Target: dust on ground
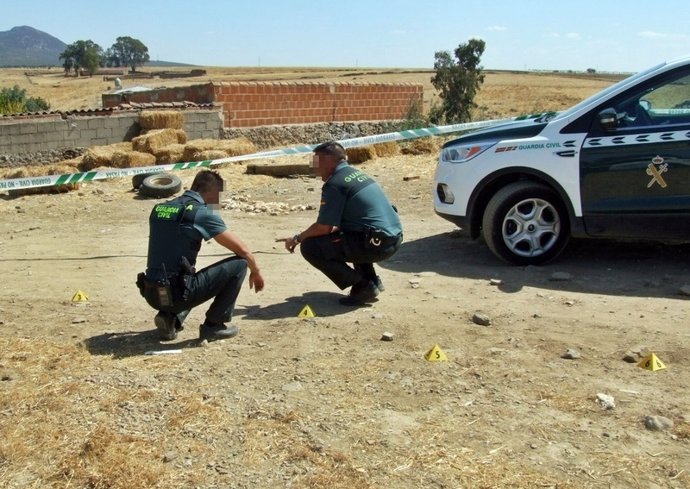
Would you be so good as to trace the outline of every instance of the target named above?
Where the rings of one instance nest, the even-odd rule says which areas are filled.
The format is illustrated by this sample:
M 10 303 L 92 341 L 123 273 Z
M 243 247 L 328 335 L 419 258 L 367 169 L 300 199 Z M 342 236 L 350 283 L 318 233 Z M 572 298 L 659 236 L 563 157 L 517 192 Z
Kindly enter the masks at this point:
M 484 245 L 433 214 L 431 197 L 435 155 L 378 159 L 361 166 L 383 185 L 401 213 L 406 239 L 398 254 L 378 268 L 387 289 L 371 307 L 353 309 L 338 305 L 339 290 L 297 254 L 288 254 L 276 240 L 304 229 L 315 218 L 315 210 L 268 214 L 222 210 L 223 218 L 255 251 L 268 285 L 261 294 L 242 288 L 234 320 L 242 332 L 235 339 L 203 345 L 196 338 L 205 307 L 194 309 L 177 340 L 160 344 L 153 326 L 153 314 L 134 286 L 135 275 L 145 267 L 148 213 L 156 201 L 138 198 L 128 179 L 93 182 L 67 194 L 0 199 L 0 345 L 0 487 L 221 487 L 402 488 L 437 487 L 680 488 L 690 486 L 690 353 L 686 297 L 678 292 L 689 281 L 690 258 L 686 247 L 592 241 L 572 242 L 564 256 L 552 265 L 522 268 L 501 264 Z M 221 168 L 233 195 L 249 202 L 278 202 L 296 206 L 317 205 L 321 182 L 307 177 L 279 179 L 245 174 L 243 164 Z M 653 351 L 668 368 L 652 372 L 622 360 L 627 352 L 635 359 Z M 199 265 L 209 264 L 227 255 L 219 245 L 203 244 Z M 645 428 L 645 416 L 664 416 L 674 425 L 659 432 Z M 427 362 L 424 354 L 436 345 L 448 356 L 448 362 Z M 614 397 L 615 409 L 604 409 L 597 400 L 598 393 Z M 483 327 L 471 321 L 474 313 L 487 315 L 492 324 Z M 309 304 L 317 317 L 304 319 L 297 316 Z M 149 356 L 146 352 L 180 349 L 181 353 Z M 88 302 L 71 302 L 79 289 L 88 296 Z M 580 359 L 562 359 L 567 349 L 576 349 Z M 178 173 L 188 187 L 194 171 Z M 393 341 L 381 341 L 384 332 L 393 334 Z

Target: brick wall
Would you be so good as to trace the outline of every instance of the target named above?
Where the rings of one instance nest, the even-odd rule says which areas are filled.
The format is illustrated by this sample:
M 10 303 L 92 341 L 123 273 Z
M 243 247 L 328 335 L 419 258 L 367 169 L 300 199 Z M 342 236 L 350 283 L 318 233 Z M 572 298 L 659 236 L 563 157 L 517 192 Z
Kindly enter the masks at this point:
M 229 82 L 160 89 L 122 94 L 106 94 L 102 95 L 103 107 L 114 107 L 124 103 L 143 104 L 161 102 L 177 102 L 188 101 L 200 104 L 214 103 L 222 106 L 224 115 L 224 126 L 228 128 L 331 122 L 378 121 L 404 119 L 412 103 L 421 104 L 423 99 L 423 86 L 410 84 L 319 83 L 309 82 Z
M 223 107 L 226 128 L 328 122 L 374 121 L 404 119 L 412 103 L 422 103 L 423 85 L 400 84 L 311 83 L 303 82 L 294 83 L 276 82 L 229 82 L 231 83 L 213 83 L 214 101 Z

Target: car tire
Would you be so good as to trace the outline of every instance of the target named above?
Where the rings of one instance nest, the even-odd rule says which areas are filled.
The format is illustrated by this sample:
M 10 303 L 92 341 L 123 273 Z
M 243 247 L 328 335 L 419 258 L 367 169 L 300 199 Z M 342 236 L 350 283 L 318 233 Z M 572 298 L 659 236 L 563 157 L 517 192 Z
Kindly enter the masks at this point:
M 508 185 L 499 190 L 490 200 L 484 212 L 482 226 L 484 239 L 492 252 L 504 261 L 517 265 L 539 265 L 554 259 L 562 252 L 568 242 L 570 231 L 568 216 L 564 206 L 556 192 L 542 184 L 529 181 L 520 181 Z
M 155 173 L 143 173 L 141 174 L 137 174 L 132 177 L 132 186 L 134 190 L 139 189 L 144 179 L 148 177 L 149 176 L 157 174 Z
M 141 183 L 139 190 L 139 195 L 155 198 L 162 198 L 171 196 L 181 190 L 182 184 L 180 179 L 175 175 L 164 173 L 156 173 L 145 178 Z

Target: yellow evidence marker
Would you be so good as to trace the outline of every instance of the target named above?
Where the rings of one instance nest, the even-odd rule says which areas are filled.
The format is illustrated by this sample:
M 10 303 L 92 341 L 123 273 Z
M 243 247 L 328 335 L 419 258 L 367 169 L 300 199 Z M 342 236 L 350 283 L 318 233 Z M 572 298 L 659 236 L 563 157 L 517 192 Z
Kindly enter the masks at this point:
M 424 357 L 427 361 L 434 362 L 444 362 L 448 360 L 446 354 L 442 351 L 438 345 L 434 345 L 425 355 Z
M 305 305 L 298 315 L 298 317 L 303 319 L 307 318 L 311 318 L 315 317 L 315 315 L 313 311 L 309 305 Z
M 662 361 L 652 352 L 650 355 L 641 360 L 638 364 L 639 368 L 640 367 L 648 370 L 655 371 L 667 368 Z
M 72 300 L 72 302 L 88 302 L 88 297 L 85 293 L 80 290 L 79 290 L 73 295 Z

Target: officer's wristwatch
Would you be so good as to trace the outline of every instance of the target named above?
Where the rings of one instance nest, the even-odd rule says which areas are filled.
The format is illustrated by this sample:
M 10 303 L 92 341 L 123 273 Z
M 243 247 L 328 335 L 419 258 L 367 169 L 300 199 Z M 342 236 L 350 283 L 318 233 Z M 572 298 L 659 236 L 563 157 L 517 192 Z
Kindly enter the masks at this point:
M 300 234 L 301 233 L 298 233 L 293 236 L 293 240 L 298 244 L 301 243 Z

